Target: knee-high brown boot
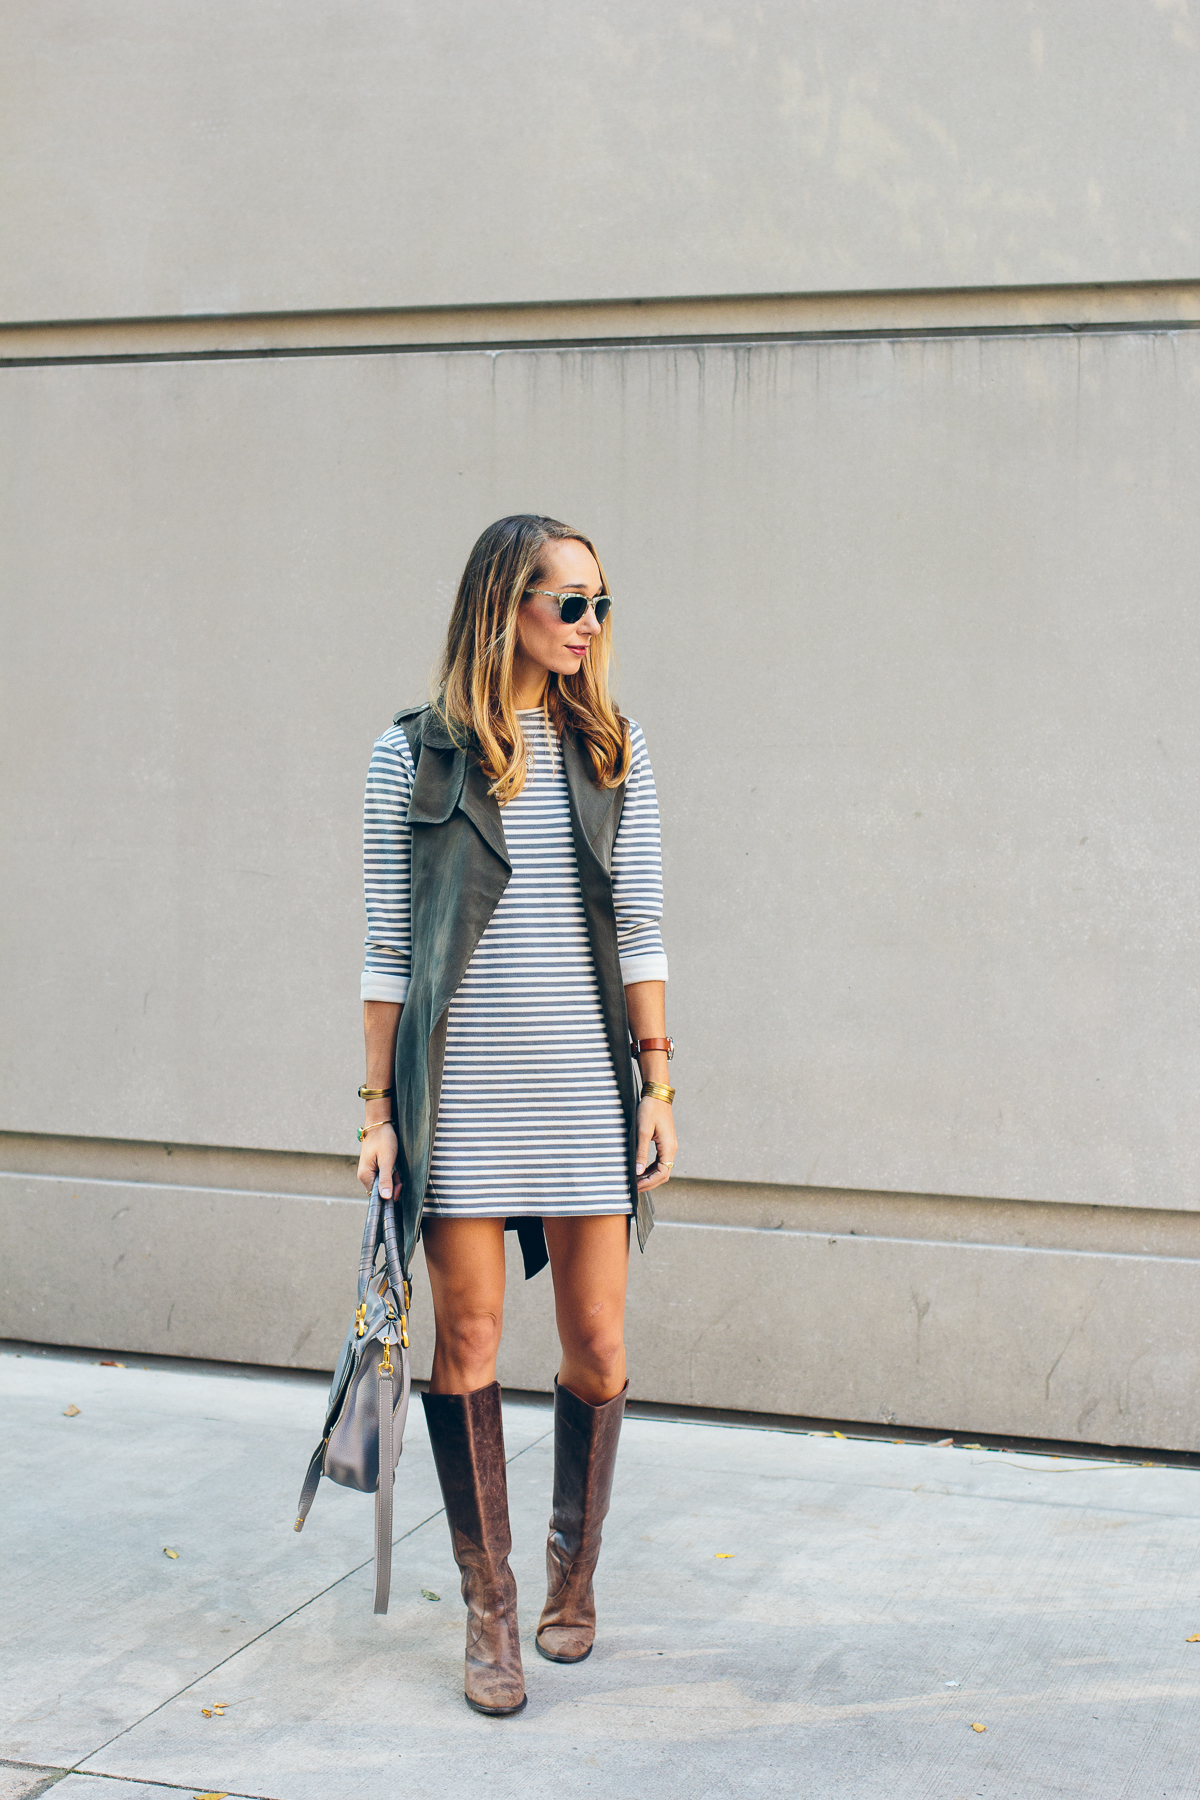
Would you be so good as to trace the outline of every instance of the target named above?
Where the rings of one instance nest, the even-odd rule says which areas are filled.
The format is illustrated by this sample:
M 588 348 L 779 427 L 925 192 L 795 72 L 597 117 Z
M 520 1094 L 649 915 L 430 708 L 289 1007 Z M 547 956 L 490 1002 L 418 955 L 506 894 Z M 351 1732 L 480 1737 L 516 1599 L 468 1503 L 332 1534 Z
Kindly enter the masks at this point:
M 502 1717 L 520 1711 L 526 1703 L 518 1630 L 516 1584 L 508 1563 L 511 1544 L 499 1383 L 462 1395 L 423 1395 L 423 1399 L 433 1453 L 450 1529 L 453 1553 L 461 1572 L 463 1597 L 468 1609 L 464 1692 L 467 1703 L 479 1712 Z
M 594 1407 L 555 1382 L 555 1443 L 553 1505 L 547 1548 L 547 1599 L 536 1634 L 537 1650 L 550 1661 L 564 1663 L 580 1662 L 590 1654 L 596 1634 L 593 1577 L 600 1550 L 602 1525 L 609 1508 L 615 1462 L 628 1385 L 617 1396 Z

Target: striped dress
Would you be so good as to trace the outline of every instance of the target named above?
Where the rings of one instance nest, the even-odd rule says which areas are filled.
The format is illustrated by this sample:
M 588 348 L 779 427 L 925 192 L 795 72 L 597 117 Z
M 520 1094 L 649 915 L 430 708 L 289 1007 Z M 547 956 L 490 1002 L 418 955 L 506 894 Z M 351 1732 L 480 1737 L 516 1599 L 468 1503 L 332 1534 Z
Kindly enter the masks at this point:
M 604 1027 L 574 853 L 565 771 L 540 710 L 519 713 L 529 759 L 525 786 L 501 813 L 512 869 L 510 881 L 478 944 L 449 1010 L 443 1080 L 425 1208 L 433 1216 L 547 1217 L 631 1212 L 624 1119 Z M 395 727 L 376 740 L 369 770 L 364 811 L 364 866 L 368 928 L 362 998 L 403 1002 L 407 992 L 411 955 L 409 896 L 411 828 L 405 822 L 415 771 L 404 731 Z M 666 980 L 667 966 L 659 929 L 662 901 L 659 818 L 652 772 L 641 730 L 631 722 L 632 762 L 611 861 L 622 980 Z

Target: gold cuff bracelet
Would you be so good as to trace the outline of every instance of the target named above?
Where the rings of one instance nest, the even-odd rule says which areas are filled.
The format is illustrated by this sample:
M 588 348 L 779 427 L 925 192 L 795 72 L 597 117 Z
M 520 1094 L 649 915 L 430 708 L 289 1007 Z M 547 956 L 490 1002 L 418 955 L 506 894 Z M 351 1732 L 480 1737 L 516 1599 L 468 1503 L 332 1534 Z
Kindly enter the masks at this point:
M 669 1104 L 673 1101 L 677 1090 L 673 1086 L 650 1081 L 644 1081 L 641 1090 L 641 1099 L 652 1098 L 660 1100 Z

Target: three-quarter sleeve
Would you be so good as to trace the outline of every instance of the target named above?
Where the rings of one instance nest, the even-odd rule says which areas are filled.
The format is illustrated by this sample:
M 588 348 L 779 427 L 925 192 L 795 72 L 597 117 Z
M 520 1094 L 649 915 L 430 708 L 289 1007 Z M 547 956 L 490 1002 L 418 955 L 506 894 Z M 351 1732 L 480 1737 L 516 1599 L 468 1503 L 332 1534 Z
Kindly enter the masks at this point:
M 367 920 L 365 964 L 361 980 L 361 999 L 403 1003 L 407 996 L 411 965 L 411 921 L 410 906 L 411 828 L 406 819 L 416 772 L 406 736 L 401 728 L 392 728 L 375 742 L 368 772 L 364 803 L 364 885 Z
M 660 824 L 654 779 L 641 728 L 630 720 L 632 762 L 626 784 L 624 804 L 613 847 L 611 869 L 622 982 L 627 985 L 639 981 L 667 979 L 668 969 L 660 929 L 663 900 Z

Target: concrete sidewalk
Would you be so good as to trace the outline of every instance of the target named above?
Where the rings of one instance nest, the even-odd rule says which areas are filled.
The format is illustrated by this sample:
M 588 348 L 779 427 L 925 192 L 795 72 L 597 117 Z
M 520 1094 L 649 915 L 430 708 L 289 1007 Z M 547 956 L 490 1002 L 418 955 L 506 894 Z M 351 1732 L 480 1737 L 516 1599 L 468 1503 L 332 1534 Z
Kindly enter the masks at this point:
M 213 1793 L 284 1800 L 493 1800 L 888 1796 L 888 1800 L 1021 1800 L 1025 1795 L 1177 1800 L 1200 1789 L 1200 1604 L 1200 1472 L 641 1418 L 628 1420 L 598 1583 L 601 1633 L 593 1657 L 574 1669 L 545 1664 L 533 1651 L 552 1463 L 549 1408 L 528 1402 L 506 1407 L 514 1535 L 530 1701 L 524 1715 L 496 1722 L 472 1714 L 460 1698 L 464 1617 L 419 1404 L 414 1408 L 399 1476 L 392 1612 L 372 1616 L 371 1501 L 323 1482 L 304 1534 L 291 1531 L 296 1495 L 322 1416 L 324 1385 L 308 1377 L 96 1365 L 73 1355 L 0 1356 L 8 1467 L 4 1488 L 5 1668 L 0 1700 L 0 1800 L 54 1790 L 55 1800 L 162 1800 Z

